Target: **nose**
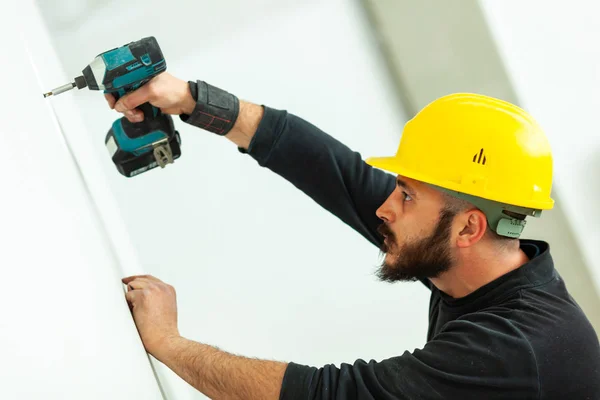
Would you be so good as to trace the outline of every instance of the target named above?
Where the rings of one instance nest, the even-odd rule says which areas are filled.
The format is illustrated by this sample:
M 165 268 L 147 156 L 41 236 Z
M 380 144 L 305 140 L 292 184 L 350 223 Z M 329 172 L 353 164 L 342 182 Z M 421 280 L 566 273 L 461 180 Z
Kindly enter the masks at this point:
M 392 198 L 395 190 L 386 200 L 376 211 L 376 215 L 382 220 L 387 223 L 393 223 L 396 218 L 396 214 L 393 207 L 393 203 Z

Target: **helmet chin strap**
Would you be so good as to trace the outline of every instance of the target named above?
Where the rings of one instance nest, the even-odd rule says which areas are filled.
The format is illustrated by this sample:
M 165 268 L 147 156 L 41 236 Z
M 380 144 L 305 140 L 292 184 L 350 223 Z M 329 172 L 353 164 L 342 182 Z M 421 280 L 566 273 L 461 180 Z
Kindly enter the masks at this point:
M 527 208 L 506 204 L 451 190 L 445 188 L 429 184 L 434 188 L 446 193 L 454 197 L 467 201 L 475 206 L 485 214 L 490 228 L 499 235 L 512 238 L 519 238 L 523 231 L 526 225 L 525 217 L 529 216 L 538 218 L 541 216 L 542 210 Z

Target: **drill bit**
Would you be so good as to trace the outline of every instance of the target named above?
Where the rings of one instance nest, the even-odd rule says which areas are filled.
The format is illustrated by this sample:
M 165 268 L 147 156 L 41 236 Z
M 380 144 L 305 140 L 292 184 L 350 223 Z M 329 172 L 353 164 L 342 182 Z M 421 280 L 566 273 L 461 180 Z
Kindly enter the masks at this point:
M 71 90 L 76 87 L 80 89 L 87 86 L 87 84 L 83 76 L 80 76 L 75 78 L 74 82 L 66 84 L 56 88 L 49 92 L 43 94 L 44 98 L 51 96 L 55 96 L 64 92 Z
M 70 90 L 76 87 L 76 85 L 73 81 L 73 83 L 69 83 L 61 86 L 52 90 L 52 91 L 43 94 L 44 98 L 54 95 L 58 95 L 59 94 Z

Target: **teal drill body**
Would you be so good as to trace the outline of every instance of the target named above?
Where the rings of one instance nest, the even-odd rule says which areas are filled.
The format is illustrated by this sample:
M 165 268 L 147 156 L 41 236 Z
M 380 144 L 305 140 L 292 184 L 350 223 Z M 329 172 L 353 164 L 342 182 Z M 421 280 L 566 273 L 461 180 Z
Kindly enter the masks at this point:
M 157 108 L 146 102 L 138 107 L 144 114 L 144 121 L 137 123 L 132 123 L 124 117 L 115 121 L 105 137 L 105 144 L 114 163 L 121 174 L 127 177 L 131 177 L 159 166 L 163 168 L 181 155 L 181 141 L 179 133 L 175 130 L 171 116 L 164 114 Z M 100 54 L 82 70 L 82 76 L 77 77 L 73 83 L 58 88 L 44 96 L 55 95 L 76 87 L 80 89 L 87 87 L 92 90 L 102 90 L 106 93 L 110 93 L 117 99 L 149 82 L 152 78 L 166 70 L 166 61 L 155 37 L 147 37 Z

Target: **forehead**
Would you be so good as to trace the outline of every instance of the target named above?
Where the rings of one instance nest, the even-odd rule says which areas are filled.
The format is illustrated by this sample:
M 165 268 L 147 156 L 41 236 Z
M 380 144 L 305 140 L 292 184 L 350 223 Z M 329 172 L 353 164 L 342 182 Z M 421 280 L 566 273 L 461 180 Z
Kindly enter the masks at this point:
M 421 191 L 425 190 L 427 186 L 424 182 L 420 181 L 407 177 L 401 175 L 397 175 L 396 180 L 398 186 L 406 187 L 408 189 L 412 189 L 416 191 Z
M 407 177 L 401 175 L 397 175 L 396 179 L 397 185 L 407 189 L 422 196 L 425 196 L 437 198 L 441 198 L 442 193 L 428 184 L 424 182 Z

